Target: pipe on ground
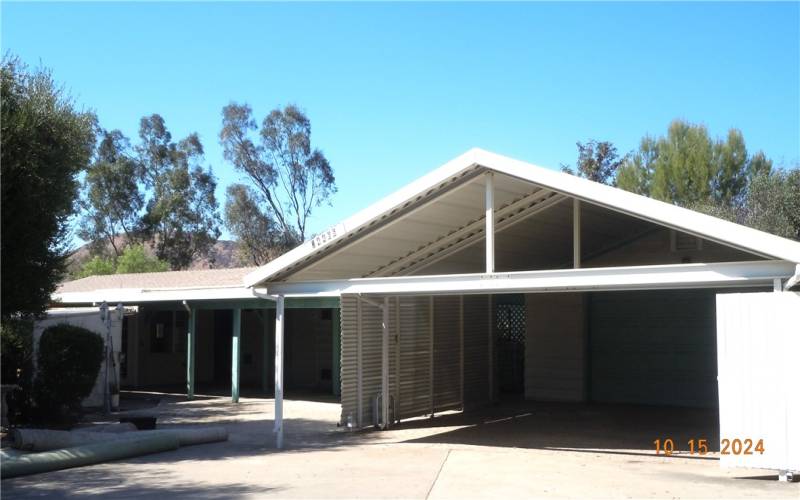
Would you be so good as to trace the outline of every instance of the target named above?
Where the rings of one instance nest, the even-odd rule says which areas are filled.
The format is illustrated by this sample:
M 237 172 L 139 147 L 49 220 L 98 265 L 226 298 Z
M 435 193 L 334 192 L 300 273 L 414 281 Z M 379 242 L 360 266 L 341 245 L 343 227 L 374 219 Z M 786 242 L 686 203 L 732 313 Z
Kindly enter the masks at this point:
M 22 450 L 40 452 L 97 443 L 121 441 L 140 438 L 147 436 L 159 436 L 164 435 L 173 436 L 177 439 L 180 446 L 186 446 L 224 441 L 228 440 L 228 433 L 226 429 L 221 427 L 202 427 L 200 428 L 182 428 L 136 431 L 119 433 L 101 432 L 67 431 L 36 429 L 14 429 L 12 435 L 14 448 Z
M 82 432 L 92 432 L 115 433 L 122 433 L 126 432 L 137 431 L 138 429 L 135 424 L 128 422 L 122 422 L 120 423 L 114 423 L 99 425 L 95 425 L 74 429 L 75 431 Z
M 14 458 L 4 458 L 0 464 L 0 475 L 3 479 L 95 464 L 103 462 L 128 458 L 159 452 L 175 450 L 179 447 L 179 440 L 175 434 L 161 433 L 163 434 L 141 436 L 136 438 L 111 440 L 40 453 L 34 453 Z

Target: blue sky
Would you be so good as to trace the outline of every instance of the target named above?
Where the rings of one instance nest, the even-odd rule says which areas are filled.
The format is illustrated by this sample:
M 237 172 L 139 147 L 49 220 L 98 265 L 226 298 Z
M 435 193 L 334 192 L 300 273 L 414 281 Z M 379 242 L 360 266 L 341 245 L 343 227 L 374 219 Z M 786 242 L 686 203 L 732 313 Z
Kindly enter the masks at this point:
M 206 146 L 206 158 L 219 180 L 218 196 L 224 204 L 224 187 L 243 178 L 224 161 L 218 141 L 221 107 L 233 100 L 251 104 L 259 120 L 276 106 L 294 102 L 306 110 L 313 124 L 312 141 L 330 158 L 340 188 L 330 207 L 319 208 L 310 223 L 311 232 L 320 231 L 470 148 L 479 147 L 553 168 L 576 159 L 576 140 L 611 140 L 623 153 L 635 148 L 644 134 L 662 134 L 674 117 L 707 124 L 713 135 L 723 136 L 729 127 L 742 129 L 750 151 L 762 149 L 779 164 L 792 166 L 800 162 L 800 11 L 798 4 L 694 3 L 564 3 L 452 4 L 122 3 L 40 4 L 2 2 L 2 49 L 20 56 L 27 64 L 49 66 L 80 104 L 96 111 L 104 128 L 117 128 L 135 138 L 140 117 L 159 112 L 176 138 L 197 130 Z

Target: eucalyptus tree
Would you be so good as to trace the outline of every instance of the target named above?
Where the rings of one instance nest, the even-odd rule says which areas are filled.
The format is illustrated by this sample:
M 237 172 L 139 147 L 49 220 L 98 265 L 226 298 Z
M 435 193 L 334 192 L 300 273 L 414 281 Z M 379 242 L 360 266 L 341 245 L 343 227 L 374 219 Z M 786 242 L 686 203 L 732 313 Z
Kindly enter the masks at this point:
M 186 269 L 196 257 L 206 255 L 220 235 L 220 219 L 215 195 L 216 181 L 212 171 L 203 167 L 204 155 L 203 147 L 198 135 L 194 133 L 175 143 L 162 117 L 157 114 L 141 118 L 139 132 L 140 143 L 137 148 L 139 176 L 147 191 L 144 213 L 139 227 L 152 243 L 157 257 L 168 262 L 172 269 Z
M 576 144 L 578 151 L 578 158 L 575 170 L 566 165 L 562 165 L 562 170 L 568 173 L 575 175 L 597 182 L 610 185 L 614 184 L 617 170 L 627 158 L 619 156 L 617 149 L 611 142 L 591 140 L 584 143 L 579 141 Z
M 240 188 L 229 191 L 225 223 L 244 248 L 249 249 L 250 259 L 259 263 L 276 252 L 270 249 L 274 246 L 279 250 L 300 243 L 307 237 L 307 223 L 314 209 L 327 202 L 336 191 L 335 178 L 330 163 L 320 150 L 312 147 L 310 121 L 303 111 L 293 105 L 271 111 L 258 126 L 249 105 L 232 103 L 223 108 L 220 138 L 225 158 L 250 181 L 251 187 L 245 191 Z M 283 236 L 277 239 L 271 229 L 269 235 L 251 231 L 247 221 L 254 216 L 264 228 L 278 228 Z
M 256 194 L 251 187 L 239 183 L 230 185 L 227 189 L 227 195 L 224 213 L 224 221 L 231 233 L 237 236 L 238 242 L 237 250 L 240 261 L 252 265 L 262 265 L 277 257 L 294 246 L 300 238 L 294 232 L 287 235 L 281 227 L 259 207 Z
M 81 223 L 77 234 L 82 240 L 91 242 L 93 255 L 104 255 L 108 246 L 112 248 L 114 261 L 120 256 L 127 245 L 133 244 L 140 239 L 137 232 L 144 201 L 143 194 L 137 181 L 139 166 L 131 153 L 131 149 L 128 139 L 118 130 L 100 132 L 101 138 L 97 151 L 95 160 L 88 169 L 84 181 L 84 195 L 81 201 Z

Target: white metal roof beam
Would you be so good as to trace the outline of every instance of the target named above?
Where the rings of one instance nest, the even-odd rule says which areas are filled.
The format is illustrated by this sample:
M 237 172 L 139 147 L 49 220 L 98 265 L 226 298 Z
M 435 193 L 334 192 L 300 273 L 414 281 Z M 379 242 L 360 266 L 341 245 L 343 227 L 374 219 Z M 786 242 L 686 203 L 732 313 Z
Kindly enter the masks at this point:
M 455 193 L 469 185 L 471 181 L 479 175 L 482 169 L 477 166 L 474 170 L 443 181 L 436 187 L 427 190 L 424 194 L 420 194 L 412 201 L 408 201 L 401 206 L 396 207 L 379 218 L 349 233 L 334 245 L 323 248 L 317 256 L 307 258 L 302 262 L 293 264 L 287 267 L 282 273 L 287 275 L 292 273 L 299 264 L 306 266 L 319 264 L 339 254 L 368 234 L 374 234 L 384 230 L 399 222 L 404 218 L 412 215 L 437 201 L 442 195 Z
M 456 249 L 463 248 L 485 233 L 485 216 L 478 218 L 442 237 L 428 243 L 400 258 L 367 274 L 367 278 L 379 274 L 390 275 L 406 270 L 411 266 L 424 263 L 425 260 L 433 258 L 450 248 L 456 243 L 461 243 Z M 526 215 L 542 208 L 539 204 L 556 196 L 560 201 L 563 197 L 545 189 L 537 189 L 536 191 L 508 204 L 496 211 L 495 219 L 498 229 L 507 226 L 510 218 L 519 214 Z
M 556 205 L 565 199 L 563 195 L 542 189 L 544 195 L 537 199 L 532 201 L 530 196 L 508 207 L 509 209 L 496 212 L 495 219 L 495 234 L 502 232 L 516 224 L 522 222 L 532 216 Z M 485 231 L 484 217 L 477 222 L 477 227 L 472 231 L 466 231 L 470 234 L 461 240 L 457 240 L 458 245 L 450 244 L 436 253 L 427 255 L 422 259 L 401 270 L 405 274 L 410 274 L 430 266 L 446 258 L 451 255 L 468 247 L 484 237 Z
M 443 295 L 452 294 L 481 294 L 527 292 L 638 290 L 680 288 L 707 288 L 761 286 L 770 286 L 775 278 L 787 279 L 795 273 L 795 264 L 784 261 L 748 261 L 744 262 L 709 263 L 603 268 L 592 268 L 557 270 L 427 276 L 412 276 L 268 284 L 269 294 L 283 294 L 292 297 L 338 296 L 342 294 Z

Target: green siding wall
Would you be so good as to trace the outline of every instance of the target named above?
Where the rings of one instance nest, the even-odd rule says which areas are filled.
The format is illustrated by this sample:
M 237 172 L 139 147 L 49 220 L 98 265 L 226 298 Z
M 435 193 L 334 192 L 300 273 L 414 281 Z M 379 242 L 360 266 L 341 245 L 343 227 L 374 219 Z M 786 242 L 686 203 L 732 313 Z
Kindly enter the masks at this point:
M 591 385 L 590 399 L 600 402 L 617 402 L 671 406 L 714 407 L 718 406 L 714 291 L 705 290 L 677 290 L 673 291 L 611 292 L 590 294 L 589 337 Z

